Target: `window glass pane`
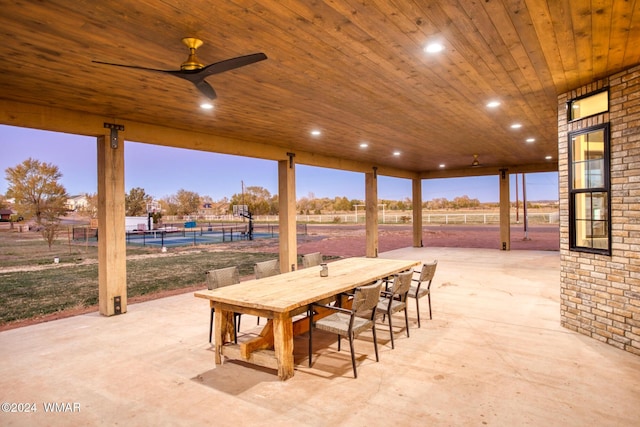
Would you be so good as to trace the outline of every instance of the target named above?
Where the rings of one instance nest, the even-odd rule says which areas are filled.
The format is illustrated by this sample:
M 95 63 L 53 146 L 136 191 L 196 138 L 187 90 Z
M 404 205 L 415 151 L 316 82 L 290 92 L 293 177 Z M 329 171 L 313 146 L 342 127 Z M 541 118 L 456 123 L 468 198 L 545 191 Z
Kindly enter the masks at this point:
M 573 180 L 572 185 L 574 189 L 597 188 L 601 188 L 605 186 L 604 176 L 605 170 L 604 141 L 604 131 L 600 129 L 593 132 L 574 136 L 571 140 L 572 164 L 572 174 Z
M 593 193 L 583 193 L 575 194 L 574 201 L 574 212 L 576 244 L 578 246 L 601 249 L 608 249 L 608 206 L 606 193 L 602 192 L 595 192 Z
M 605 221 L 608 216 L 608 203 L 606 193 L 600 192 L 591 193 L 591 201 L 590 205 L 591 211 L 591 219 L 598 221 Z
M 604 162 L 603 158 L 598 160 L 590 160 L 586 162 L 588 180 L 587 184 L 587 188 L 602 188 L 604 185 Z
M 576 100 L 570 102 L 570 112 L 569 110 L 570 120 L 573 120 L 594 115 L 600 113 L 608 111 L 608 91 L 604 91 L 594 95 Z

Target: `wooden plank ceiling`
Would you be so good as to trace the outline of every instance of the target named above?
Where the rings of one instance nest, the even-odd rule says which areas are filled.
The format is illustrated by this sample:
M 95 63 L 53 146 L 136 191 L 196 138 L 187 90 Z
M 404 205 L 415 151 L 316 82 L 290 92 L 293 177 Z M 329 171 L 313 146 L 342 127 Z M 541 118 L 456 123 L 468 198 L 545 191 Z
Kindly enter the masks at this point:
M 492 174 L 499 167 L 521 165 L 553 170 L 557 167 L 557 95 L 640 62 L 640 0 L 343 0 L 252 0 L 100 0 L 47 0 L 39 1 L 3 1 L 0 17 L 0 100 L 79 111 L 115 119 L 175 128 L 280 147 L 292 152 L 314 153 L 428 176 L 482 174 L 478 169 L 469 169 L 474 153 Z M 262 51 L 269 59 L 206 79 L 219 93 L 211 112 L 199 109 L 202 96 L 190 82 L 166 74 L 94 64 L 94 60 L 164 69 L 178 69 L 189 53 L 181 42 L 182 37 L 197 37 L 205 41 L 197 55 L 204 64 Z M 440 41 L 445 49 L 437 55 L 422 51 L 430 41 Z M 496 98 L 502 104 L 490 110 L 485 105 Z M 309 135 L 312 128 L 322 130 L 320 138 Z M 509 128 L 515 122 L 523 124 L 519 131 Z

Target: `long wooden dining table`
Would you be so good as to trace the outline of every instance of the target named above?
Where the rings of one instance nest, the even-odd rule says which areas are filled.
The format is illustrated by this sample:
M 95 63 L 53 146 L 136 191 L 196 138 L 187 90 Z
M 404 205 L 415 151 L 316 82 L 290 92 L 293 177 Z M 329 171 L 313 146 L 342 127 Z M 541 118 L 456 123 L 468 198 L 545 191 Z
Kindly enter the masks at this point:
M 360 286 L 372 283 L 378 280 L 420 265 L 421 261 L 377 258 L 352 257 L 328 263 L 328 277 L 320 277 L 320 267 L 311 267 L 264 278 L 245 281 L 235 285 L 209 290 L 195 292 L 195 297 L 208 299 L 211 307 L 215 309 L 214 322 L 215 352 L 215 364 L 221 364 L 225 356 L 232 359 L 236 359 L 277 370 L 280 380 L 286 380 L 294 375 L 294 361 L 293 342 L 294 336 L 306 332 L 309 326 L 307 316 L 293 322 L 294 316 L 305 313 L 309 304 L 329 299 Z M 233 344 L 233 313 L 249 314 L 268 319 L 260 334 L 252 339 Z

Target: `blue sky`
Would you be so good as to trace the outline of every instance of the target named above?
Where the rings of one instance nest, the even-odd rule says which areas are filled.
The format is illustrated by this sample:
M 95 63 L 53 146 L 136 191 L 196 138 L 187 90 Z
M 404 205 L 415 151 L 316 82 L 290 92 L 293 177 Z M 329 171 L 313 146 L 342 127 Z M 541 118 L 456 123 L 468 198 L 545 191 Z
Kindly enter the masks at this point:
M 262 186 L 273 194 L 277 194 L 277 163 L 272 161 L 127 142 L 125 148 L 125 192 L 135 187 L 140 187 L 157 199 L 173 194 L 182 189 L 210 196 L 216 200 L 241 192 L 243 181 L 245 186 Z M 5 170 L 18 164 L 30 157 L 38 160 L 56 165 L 62 174 L 61 182 L 70 195 L 97 192 L 96 138 L 0 125 L 0 194 L 5 194 L 8 186 Z M 350 199 L 364 199 L 364 175 L 360 173 L 296 165 L 296 190 L 298 199 L 313 194 L 316 198 L 344 196 Z M 438 198 L 452 199 L 465 195 L 483 202 L 497 202 L 499 198 L 498 176 L 423 180 L 423 202 Z M 558 200 L 558 173 L 526 174 L 527 200 Z M 380 199 L 397 200 L 411 197 L 411 180 L 379 176 L 378 195 Z M 512 176 L 511 191 L 515 201 L 515 176 Z M 519 178 L 519 195 L 522 200 L 521 178 Z

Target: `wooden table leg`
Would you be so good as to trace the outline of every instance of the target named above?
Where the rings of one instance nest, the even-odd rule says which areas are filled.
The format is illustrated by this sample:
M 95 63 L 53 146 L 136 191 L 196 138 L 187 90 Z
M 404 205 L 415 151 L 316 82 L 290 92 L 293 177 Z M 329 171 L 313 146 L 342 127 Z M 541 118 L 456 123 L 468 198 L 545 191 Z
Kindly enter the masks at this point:
M 226 334 L 221 331 L 223 331 L 222 324 L 223 320 L 227 317 L 222 315 L 225 314 L 220 310 L 215 310 L 214 317 L 214 331 L 215 355 L 215 364 L 222 364 L 222 347 L 224 340 Z
M 278 375 L 281 380 L 285 380 L 294 376 L 293 342 L 293 331 L 292 320 L 289 316 L 285 318 L 274 318 L 273 321 L 274 345 L 275 355 L 278 367 Z
M 227 311 L 216 307 L 214 314 L 214 329 L 213 334 L 215 342 L 215 364 L 222 364 L 222 346 L 226 343 L 233 339 L 234 329 L 233 316 L 233 312 Z

